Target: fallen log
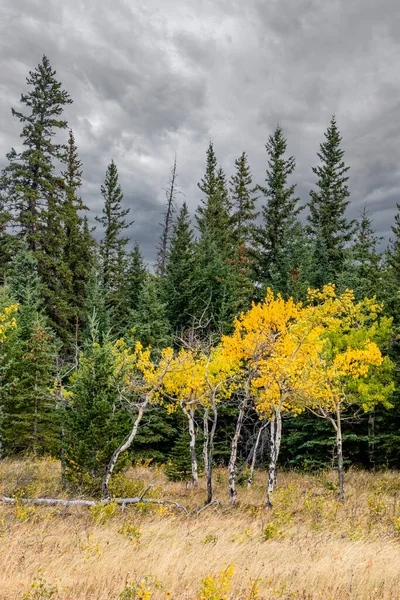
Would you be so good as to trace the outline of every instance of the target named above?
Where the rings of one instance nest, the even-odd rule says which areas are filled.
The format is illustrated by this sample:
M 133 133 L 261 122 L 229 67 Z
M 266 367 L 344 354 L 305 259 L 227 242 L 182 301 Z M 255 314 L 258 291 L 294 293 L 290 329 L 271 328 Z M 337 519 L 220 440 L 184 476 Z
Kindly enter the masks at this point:
M 122 506 L 122 510 L 124 510 L 126 506 L 140 503 L 153 504 L 168 506 L 174 506 L 179 510 L 181 510 L 187 513 L 187 509 L 183 506 L 176 502 L 171 500 L 163 499 L 143 498 L 143 494 L 133 498 L 113 498 L 97 501 L 92 500 L 74 499 L 35 498 L 15 498 L 4 496 L 0 497 L 0 503 L 7 504 L 14 504 L 18 503 L 38 505 L 55 506 L 60 505 L 65 507 L 72 506 L 82 506 L 95 507 L 101 505 L 106 505 L 111 503 L 115 503 Z

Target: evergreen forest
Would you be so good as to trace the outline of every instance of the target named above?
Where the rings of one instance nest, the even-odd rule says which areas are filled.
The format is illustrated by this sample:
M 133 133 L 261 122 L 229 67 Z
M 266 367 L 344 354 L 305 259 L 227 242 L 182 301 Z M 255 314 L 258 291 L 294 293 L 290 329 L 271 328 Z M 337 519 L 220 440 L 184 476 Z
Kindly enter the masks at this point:
M 135 237 L 134 213 L 119 182 L 118 166 L 112 157 L 97 190 L 103 206 L 100 214 L 91 214 L 82 191 L 83 168 L 74 133 L 68 126 L 68 110 L 72 100 L 46 56 L 29 74 L 17 108 L 12 108 L 12 118 L 20 124 L 20 137 L 9 151 L 0 178 L 0 457 L 42 456 L 60 459 L 63 479 L 108 497 L 111 476 L 138 459 L 164 465 L 169 478 L 196 486 L 199 475 L 206 477 L 208 501 L 212 501 L 212 468 L 219 465 L 228 468 L 231 503 L 236 504 L 237 486 L 250 481 L 255 466 L 269 470 L 268 506 L 278 468 L 316 471 L 337 464 L 340 494 L 344 495 L 343 474 L 350 466 L 368 469 L 400 469 L 400 398 L 398 392 L 400 353 L 400 205 L 388 240 L 379 238 L 366 206 L 356 220 L 349 219 L 351 167 L 346 163 L 344 142 L 335 116 L 328 122 L 309 173 L 314 183 L 305 202 L 296 195 L 296 159 L 288 153 L 285 132 L 279 124 L 259 145 L 265 159 L 265 180 L 255 181 L 245 149 L 226 173 L 221 167 L 212 141 L 204 151 L 204 174 L 198 183 L 200 201 L 193 215 L 179 192 L 179 156 L 172 162 L 155 253 L 155 267 L 147 265 Z

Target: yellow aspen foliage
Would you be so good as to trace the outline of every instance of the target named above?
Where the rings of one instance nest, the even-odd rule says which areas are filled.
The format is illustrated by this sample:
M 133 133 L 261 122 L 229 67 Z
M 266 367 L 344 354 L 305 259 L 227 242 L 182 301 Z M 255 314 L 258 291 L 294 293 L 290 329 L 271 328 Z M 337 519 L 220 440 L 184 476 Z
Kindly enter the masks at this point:
M 4 308 L 2 312 L 0 312 L 0 342 L 4 342 L 6 339 L 6 335 L 8 331 L 16 328 L 17 324 L 16 319 L 14 315 L 18 309 L 18 304 L 14 304 Z
M 217 390 L 219 399 L 230 396 L 234 388 L 234 378 L 237 371 L 238 360 L 230 360 L 221 346 L 217 346 L 208 353 L 181 348 L 171 361 L 168 371 L 163 379 L 162 392 L 168 408 L 172 413 L 178 406 L 183 404 L 193 406 L 200 404 L 207 407 L 209 403 L 210 394 Z M 159 368 L 163 368 L 164 363 L 171 357 L 160 361 Z

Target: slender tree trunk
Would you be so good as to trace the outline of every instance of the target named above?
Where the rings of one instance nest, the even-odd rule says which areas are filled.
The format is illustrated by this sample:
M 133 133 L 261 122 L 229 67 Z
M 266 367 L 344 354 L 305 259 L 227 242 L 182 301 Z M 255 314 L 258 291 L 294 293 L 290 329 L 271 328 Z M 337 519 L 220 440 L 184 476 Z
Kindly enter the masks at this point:
M 270 421 L 270 459 L 268 473 L 268 482 L 266 504 L 266 508 L 268 509 L 272 507 L 271 498 L 276 482 L 277 464 L 280 449 L 282 426 L 282 420 L 280 408 L 275 411 Z
M 341 407 L 337 406 L 336 413 L 336 434 L 337 456 L 338 475 L 339 493 L 339 498 L 340 502 L 344 502 L 344 483 L 343 460 L 343 445 L 342 438 L 341 421 L 340 408 Z
M 372 408 L 368 416 L 368 452 L 370 469 L 375 472 L 375 408 Z
M 197 489 L 198 485 L 198 467 L 196 455 L 196 449 L 195 447 L 196 443 L 196 439 L 194 419 L 194 409 L 191 406 L 183 411 L 188 419 L 189 429 L 190 443 L 190 453 L 192 476 L 192 487 Z
M 168 247 L 170 239 L 171 230 L 173 225 L 174 202 L 176 194 L 177 178 L 177 157 L 175 156 L 170 178 L 168 189 L 166 191 L 166 196 L 167 200 L 166 205 L 166 211 L 164 217 L 163 229 L 157 256 L 156 273 L 163 278 L 165 275 L 166 265 L 168 253 Z
M 268 423 L 269 422 L 263 423 L 259 429 L 253 449 L 253 453 L 247 482 L 247 487 L 249 488 L 252 484 L 254 471 L 256 462 L 258 449 L 261 439 L 262 434 L 266 427 Z
M 106 499 L 109 497 L 109 481 L 120 454 L 129 449 L 137 433 L 139 425 L 141 421 L 146 408 L 148 404 L 148 399 L 140 405 L 136 419 L 133 424 L 130 434 L 128 436 L 120 445 L 114 452 L 111 458 L 105 473 L 103 480 L 102 486 L 103 498 Z
M 207 479 L 207 475 L 209 466 L 208 458 L 209 442 L 209 410 L 207 407 L 204 412 L 203 419 L 203 457 L 204 473 Z
M 34 456 L 37 456 L 38 446 L 37 447 L 38 435 L 38 386 L 36 381 L 35 380 L 34 389 L 35 398 L 34 401 L 34 409 L 33 432 L 33 448 L 32 448 Z
M 213 397 L 213 421 L 211 430 L 209 438 L 208 466 L 207 475 L 207 504 L 211 503 L 213 494 L 212 480 L 213 468 L 214 441 L 217 424 L 217 418 L 218 416 L 216 403 Z
M 61 450 L 60 454 L 61 466 L 61 479 L 62 485 L 64 488 L 66 481 L 65 477 L 66 473 L 66 469 L 65 450 L 65 434 L 64 425 L 62 422 L 61 427 Z
M 236 506 L 237 500 L 236 475 L 237 457 L 238 443 L 240 438 L 245 412 L 247 405 L 247 398 L 244 398 L 240 406 L 234 435 L 231 444 L 231 452 L 228 467 L 229 483 L 230 503 L 232 506 Z

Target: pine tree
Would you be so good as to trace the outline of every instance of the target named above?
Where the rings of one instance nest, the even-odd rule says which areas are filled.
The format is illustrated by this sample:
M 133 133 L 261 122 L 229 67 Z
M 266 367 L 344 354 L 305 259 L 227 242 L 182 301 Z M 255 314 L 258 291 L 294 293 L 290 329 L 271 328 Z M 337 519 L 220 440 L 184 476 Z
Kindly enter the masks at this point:
M 181 334 L 190 327 L 192 320 L 190 309 L 192 304 L 193 288 L 194 246 L 193 235 L 187 206 L 185 202 L 179 212 L 172 236 L 171 241 L 170 250 L 166 267 L 166 275 L 162 285 L 162 296 L 166 306 L 166 314 L 171 325 L 172 331 Z
M 89 279 L 93 261 L 94 243 L 89 227 L 87 217 L 82 217 L 80 212 L 87 209 L 79 195 L 79 191 L 82 184 L 82 164 L 79 158 L 73 132 L 70 130 L 68 143 L 67 162 L 67 167 L 64 173 L 65 187 L 64 214 L 65 243 L 64 254 L 69 273 L 65 291 L 70 309 L 69 324 L 70 329 L 73 330 L 75 323 L 82 324 L 85 318 L 86 290 Z
M 194 263 L 192 277 L 192 292 L 188 312 L 192 317 L 192 321 L 200 336 L 206 338 L 213 333 L 220 334 L 228 332 L 232 326 L 233 318 L 239 311 L 242 297 L 241 290 L 238 284 L 238 274 L 236 256 L 232 250 L 232 258 L 228 259 L 221 250 L 218 240 L 207 231 L 194 246 Z
M 198 186 L 204 195 L 197 210 L 196 218 L 200 236 L 199 240 L 195 245 L 193 274 L 193 290 L 190 308 L 196 327 L 203 328 L 203 334 L 207 336 L 212 331 L 225 331 L 227 324 L 236 313 L 237 303 L 236 277 L 237 273 L 237 254 L 235 250 L 234 231 L 230 212 L 231 208 L 228 193 L 225 175 L 222 169 L 218 167 L 213 146 L 211 142 L 207 151 L 206 170 L 205 174 Z
M 233 209 L 232 220 L 234 231 L 235 244 L 239 247 L 243 245 L 247 248 L 251 246 L 257 214 L 256 209 L 256 198 L 252 184 L 252 177 L 246 153 L 244 151 L 239 158 L 235 160 L 235 166 L 236 172 L 232 176 L 230 181 L 231 201 Z
M 63 293 L 68 275 L 68 269 L 58 249 L 64 245 L 64 239 L 62 227 L 63 217 L 64 180 L 56 170 L 57 165 L 66 163 L 66 146 L 55 140 L 56 135 L 67 128 L 67 122 L 61 117 L 65 106 L 72 102 L 68 94 L 56 79 L 47 57 L 43 56 L 42 62 L 29 75 L 27 82 L 30 89 L 27 93 L 21 95 L 21 102 L 28 110 L 28 114 L 12 109 L 12 113 L 22 124 L 21 138 L 24 149 L 18 153 L 14 148 L 7 154 L 8 164 L 2 172 L 1 181 L 6 212 L 9 217 L 7 225 L 17 229 L 19 237 L 25 237 L 29 250 L 34 251 L 38 264 L 38 269 L 43 285 L 42 291 L 47 313 L 60 333 L 64 333 L 68 305 Z M 15 253 L 15 249 L 8 243 L 8 252 Z
M 352 239 L 354 227 L 353 222 L 348 221 L 344 214 L 349 203 L 348 176 L 349 167 L 343 161 L 344 151 L 340 148 L 342 139 L 337 126 L 335 117 L 332 117 L 330 124 L 325 134 L 325 142 L 321 143 L 318 155 L 321 164 L 313 169 L 317 177 L 317 190 L 310 190 L 309 214 L 308 218 L 309 224 L 309 231 L 314 241 L 316 250 L 315 261 L 316 266 L 323 255 L 322 262 L 327 265 L 327 275 L 323 283 L 327 282 L 327 277 L 334 282 L 343 268 L 346 250 L 346 246 Z
M 133 309 L 137 308 L 138 301 L 141 287 L 146 278 L 147 272 L 144 262 L 143 256 L 141 252 L 139 244 L 136 242 L 130 254 L 129 259 L 126 282 L 129 300 L 130 300 L 130 308 Z
M 291 239 L 293 232 L 298 226 L 297 216 L 301 209 L 297 205 L 299 200 L 295 195 L 295 184 L 289 184 L 288 179 L 293 174 L 295 167 L 295 159 L 291 156 L 286 158 L 287 142 L 284 136 L 282 128 L 278 126 L 268 140 L 266 147 L 268 158 L 268 167 L 266 173 L 266 186 L 256 186 L 264 198 L 264 204 L 262 208 L 263 225 L 256 228 L 255 235 L 256 248 L 255 255 L 255 266 L 259 281 L 268 285 L 284 293 L 290 270 L 297 267 L 293 262 L 293 257 L 288 254 L 287 242 Z
M 105 340 L 110 332 L 111 328 L 111 313 L 107 306 L 105 293 L 102 281 L 100 262 L 99 258 L 95 253 L 91 270 L 85 292 L 86 300 L 86 314 L 83 332 L 83 337 L 86 342 L 92 338 L 93 322 L 96 323 L 97 338 L 101 343 Z
M 148 274 L 141 288 L 137 308 L 133 313 L 133 324 L 135 328 L 135 337 L 141 342 L 144 347 L 150 346 L 155 349 L 160 349 L 171 344 L 171 337 L 170 326 L 166 314 L 166 306 L 161 299 L 161 295 L 157 278 L 154 275 Z
M 31 91 L 21 95 L 21 102 L 31 111 L 27 115 L 12 108 L 12 113 L 23 125 L 21 136 L 24 147 L 23 152 L 17 152 L 14 148 L 7 154 L 8 164 L 2 174 L 2 186 L 7 195 L 7 200 L 12 216 L 11 224 L 15 224 L 27 240 L 28 248 L 33 251 L 40 250 L 43 243 L 43 231 L 45 227 L 49 198 L 55 195 L 59 196 L 62 189 L 62 179 L 56 175 L 54 161 L 65 163 L 65 146 L 54 141 L 54 134 L 67 128 L 67 122 L 61 118 L 65 106 L 72 102 L 67 92 L 62 90 L 61 83 L 55 79 L 55 75 L 46 56 L 43 56 L 42 61 L 29 75 L 26 81 Z
M 71 398 L 64 410 L 63 420 L 65 431 L 65 454 L 68 478 L 79 483 L 86 483 L 94 487 L 98 486 L 113 453 L 128 430 L 130 425 L 128 416 L 121 406 L 119 397 L 115 358 L 113 351 L 113 344 L 107 339 L 100 343 L 96 339 L 97 335 L 95 319 L 92 323 L 92 337 L 94 341 L 88 344 L 80 356 L 78 369 L 70 383 Z M 126 464 L 126 457 L 120 460 L 117 466 L 117 470 Z
M 221 250 L 228 257 L 233 244 L 233 229 L 230 214 L 230 205 L 225 175 L 222 169 L 217 167 L 217 162 L 212 142 L 207 151 L 206 171 L 204 176 L 198 186 L 204 195 L 197 210 L 196 218 L 199 231 L 201 236 L 209 235 L 214 238 Z
M 354 242 L 347 254 L 344 264 L 343 272 L 338 276 L 338 284 L 344 288 L 352 289 L 359 300 L 381 294 L 382 284 L 382 278 L 381 257 L 377 248 L 379 242 L 382 238 L 377 237 L 372 226 L 372 222 L 368 214 L 365 206 L 360 218 L 355 227 L 354 238 Z
M 129 240 L 123 233 L 134 222 L 127 222 L 125 218 L 131 210 L 122 208 L 123 194 L 118 179 L 118 170 L 113 160 L 107 168 L 105 181 L 101 188 L 101 192 L 104 199 L 103 215 L 95 218 L 103 226 L 104 236 L 100 244 L 100 254 L 102 261 L 103 284 L 105 290 L 107 306 L 114 312 L 116 330 L 120 328 L 124 302 L 125 298 L 124 290 L 128 260 L 126 248 Z
M 19 304 L 18 325 L 11 340 L 13 349 L 10 354 L 11 364 L 7 374 L 9 384 L 4 402 L 4 441 L 8 453 L 30 453 L 37 454 L 56 453 L 58 446 L 59 433 L 54 401 L 50 393 L 54 380 L 59 345 L 52 331 L 47 327 L 45 318 L 41 311 L 41 284 L 38 274 L 38 265 L 34 254 L 24 245 L 17 254 L 12 264 L 10 279 L 10 290 L 13 297 Z
M 166 200 L 163 227 L 157 254 L 156 274 L 164 278 L 167 263 L 170 240 L 173 224 L 173 220 L 175 209 L 175 201 L 177 190 L 177 160 L 175 155 L 174 163 L 172 168 L 169 183 L 166 192 Z

